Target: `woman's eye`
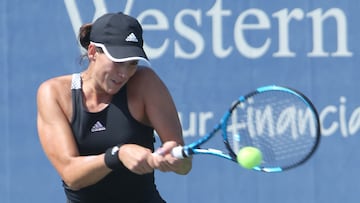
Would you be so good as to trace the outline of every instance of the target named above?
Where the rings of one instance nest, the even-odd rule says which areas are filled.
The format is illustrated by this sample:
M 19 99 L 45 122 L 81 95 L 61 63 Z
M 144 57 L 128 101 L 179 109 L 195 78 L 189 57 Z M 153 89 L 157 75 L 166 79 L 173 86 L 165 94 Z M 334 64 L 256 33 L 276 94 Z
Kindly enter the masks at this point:
M 133 61 L 129 64 L 132 65 L 138 65 L 138 61 Z

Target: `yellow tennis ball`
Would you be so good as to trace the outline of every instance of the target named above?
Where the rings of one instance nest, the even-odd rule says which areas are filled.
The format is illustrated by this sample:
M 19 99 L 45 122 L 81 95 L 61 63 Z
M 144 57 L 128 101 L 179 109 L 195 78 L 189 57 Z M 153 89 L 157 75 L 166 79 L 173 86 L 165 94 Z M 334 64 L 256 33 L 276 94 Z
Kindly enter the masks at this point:
M 260 150 L 258 148 L 254 147 L 247 146 L 240 149 L 237 155 L 237 161 L 239 164 L 241 166 L 247 169 L 252 169 L 252 168 L 260 165 L 262 161 L 262 154 Z

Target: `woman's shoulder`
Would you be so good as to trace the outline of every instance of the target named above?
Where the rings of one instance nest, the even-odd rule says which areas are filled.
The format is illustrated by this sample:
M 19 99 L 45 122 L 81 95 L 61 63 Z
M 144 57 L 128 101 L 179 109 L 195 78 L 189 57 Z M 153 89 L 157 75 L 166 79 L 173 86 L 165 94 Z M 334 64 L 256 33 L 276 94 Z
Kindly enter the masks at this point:
M 65 92 L 70 91 L 71 86 L 71 82 L 72 76 L 70 75 L 66 75 L 62 76 L 59 76 L 48 79 L 41 83 L 38 89 L 38 94 L 46 94 L 55 95 L 62 92 L 67 91 Z
M 162 80 L 155 71 L 151 68 L 141 66 L 143 67 L 139 67 L 136 73 L 128 82 L 128 88 L 131 92 L 135 93 L 136 91 L 138 94 L 145 95 L 152 94 L 160 89 L 164 88 L 165 86 L 164 82 Z
M 72 76 L 70 75 L 62 75 L 64 76 L 59 76 L 48 79 L 43 82 L 42 82 L 40 86 L 49 86 L 53 87 L 62 86 L 66 85 L 67 83 L 71 84 L 71 82 Z
M 155 71 L 151 68 L 146 66 L 139 66 L 137 70 L 135 75 L 132 78 L 132 80 L 136 81 L 136 83 L 140 83 L 141 84 L 142 82 L 147 83 L 152 81 L 150 80 L 158 80 L 159 78 L 159 77 Z
M 154 70 L 151 68 L 147 66 L 138 66 L 138 68 L 136 74 L 156 74 Z

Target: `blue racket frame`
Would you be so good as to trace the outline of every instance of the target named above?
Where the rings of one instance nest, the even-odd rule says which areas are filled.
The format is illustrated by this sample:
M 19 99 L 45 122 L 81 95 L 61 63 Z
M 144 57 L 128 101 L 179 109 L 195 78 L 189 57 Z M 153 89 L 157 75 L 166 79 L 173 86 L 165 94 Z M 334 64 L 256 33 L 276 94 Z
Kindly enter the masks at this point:
M 315 116 L 317 124 L 317 129 L 315 141 L 314 145 L 311 151 L 299 162 L 289 166 L 283 167 L 254 167 L 253 169 L 257 171 L 266 172 L 281 172 L 300 165 L 307 161 L 314 153 L 319 145 L 321 136 L 320 127 L 319 117 L 315 107 L 309 99 L 305 95 L 298 91 L 290 88 L 274 85 L 270 85 L 257 88 L 256 90 L 250 93 L 245 96 L 240 96 L 223 116 L 220 121 L 210 132 L 200 139 L 188 145 L 184 146 L 182 150 L 184 157 L 188 157 L 197 154 L 207 154 L 216 156 L 221 157 L 234 162 L 237 162 L 236 155 L 231 148 L 228 142 L 227 131 L 227 122 L 230 117 L 232 112 L 236 107 L 240 103 L 244 102 L 250 97 L 256 94 L 262 93 L 268 91 L 283 91 L 295 95 L 303 100 L 303 101 L 313 112 Z M 220 129 L 222 136 L 225 145 L 228 151 L 227 153 L 220 150 L 210 148 L 204 149 L 199 147 L 206 142 L 216 134 Z

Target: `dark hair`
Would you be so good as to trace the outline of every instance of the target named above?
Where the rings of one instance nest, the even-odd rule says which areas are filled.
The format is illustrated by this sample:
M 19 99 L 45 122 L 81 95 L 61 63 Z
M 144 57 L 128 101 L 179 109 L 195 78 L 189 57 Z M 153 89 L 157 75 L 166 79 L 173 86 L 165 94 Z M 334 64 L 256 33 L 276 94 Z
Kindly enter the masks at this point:
M 87 50 L 89 45 L 90 45 L 90 35 L 92 27 L 92 23 L 86 23 L 81 26 L 79 30 L 78 39 L 80 43 L 81 46 L 86 50 Z M 81 64 L 84 58 L 87 58 L 87 54 L 85 53 L 81 56 L 80 63 Z M 100 53 L 103 53 L 103 51 L 101 47 L 96 47 L 96 51 Z
M 88 23 L 83 25 L 82 25 L 79 30 L 79 33 L 78 38 L 80 43 L 83 48 L 87 50 L 89 45 L 90 45 L 90 34 L 92 27 L 92 23 Z

